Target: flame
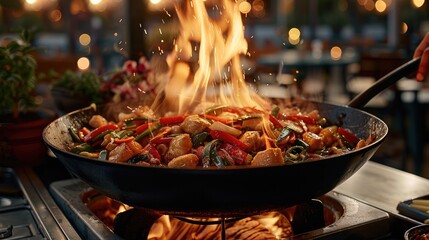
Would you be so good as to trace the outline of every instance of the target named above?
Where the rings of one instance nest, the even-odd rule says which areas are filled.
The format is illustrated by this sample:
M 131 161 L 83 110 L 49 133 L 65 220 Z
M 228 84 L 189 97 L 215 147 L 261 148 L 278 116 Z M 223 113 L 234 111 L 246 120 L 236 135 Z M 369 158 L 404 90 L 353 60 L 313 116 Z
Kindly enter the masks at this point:
M 226 224 L 226 228 L 225 231 L 227 239 L 243 239 L 244 236 L 252 236 L 257 238 L 255 239 L 283 239 L 293 235 L 292 227 L 286 216 L 278 212 L 269 212 L 249 217 Z M 221 226 L 218 224 L 195 224 L 184 222 L 176 218 L 167 215 L 163 215 L 154 222 L 149 231 L 147 239 L 152 240 L 186 239 L 221 239 Z M 201 222 L 208 222 L 220 219 L 210 218 L 207 219 L 200 219 Z
M 248 44 L 244 36 L 244 28 L 238 3 L 230 0 L 220 0 L 220 5 L 216 5 L 211 9 L 217 9 L 220 18 L 211 17 L 207 11 L 206 0 L 189 0 L 181 5 L 177 3 L 175 7 L 180 24 L 180 34 L 175 41 L 174 50 L 168 55 L 167 60 L 169 67 L 169 79 L 164 89 L 165 100 L 168 101 L 168 106 L 172 106 L 175 111 L 181 114 L 188 112 L 190 108 L 198 105 L 203 108 L 219 104 L 241 107 L 248 106 L 263 109 L 266 103 L 262 98 L 250 90 L 245 81 L 240 62 L 240 56 L 247 53 Z

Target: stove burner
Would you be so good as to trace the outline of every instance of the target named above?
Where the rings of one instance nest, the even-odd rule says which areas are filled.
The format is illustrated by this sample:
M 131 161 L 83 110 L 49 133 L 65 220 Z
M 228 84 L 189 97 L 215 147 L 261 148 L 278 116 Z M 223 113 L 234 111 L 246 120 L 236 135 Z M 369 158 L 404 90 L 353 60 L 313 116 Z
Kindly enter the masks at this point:
M 334 192 L 330 192 L 316 200 L 303 204 L 307 204 L 311 206 L 298 205 L 292 215 L 287 211 L 280 211 L 288 219 L 297 218 L 294 220 L 301 218 L 302 224 L 298 226 L 291 221 L 291 225 L 295 232 L 294 239 L 348 239 L 352 238 L 365 239 L 371 239 L 384 237 L 390 234 L 389 215 L 382 211 L 338 193 Z M 116 239 L 121 235 L 120 231 L 127 231 L 119 225 L 128 223 L 128 227 L 135 225 L 139 228 L 144 225 L 148 232 L 152 223 L 162 215 L 152 210 L 134 208 L 134 211 L 126 211 L 118 215 L 114 221 L 115 233 L 100 220 L 94 222 L 94 219 L 98 219 L 85 204 L 80 197 L 84 193 L 90 191 L 96 191 L 78 179 L 73 179 L 55 182 L 51 186 L 51 192 L 58 205 L 69 218 L 76 228 L 87 239 Z M 316 216 L 323 216 L 323 226 L 318 226 L 309 228 L 310 219 L 315 224 L 319 224 L 322 222 L 321 218 L 312 218 L 307 216 Z M 321 210 L 317 206 L 323 203 L 323 215 L 319 214 Z M 142 234 L 141 228 L 133 234 Z M 131 216 L 131 222 L 124 221 Z M 145 217 L 140 217 L 143 213 Z
M 200 234 L 201 238 L 201 232 L 207 232 L 206 236 L 213 236 L 220 235 L 222 240 L 229 239 L 243 239 L 242 235 L 247 235 L 246 238 L 250 235 L 255 237 L 255 239 L 259 239 L 263 236 L 264 239 L 269 238 L 275 239 L 288 237 L 294 233 L 295 235 L 317 229 L 322 228 L 331 224 L 335 221 L 332 213 L 330 209 L 324 207 L 324 204 L 319 200 L 312 200 L 294 207 L 288 208 L 280 211 L 263 213 L 255 216 L 241 217 L 205 218 L 195 217 L 169 216 L 169 224 L 178 226 L 168 230 L 168 239 L 175 238 L 186 235 L 187 236 Z M 148 209 L 135 208 L 119 213 L 114 220 L 114 232 L 125 239 L 148 239 L 152 228 L 157 228 L 161 221 L 157 220 L 163 215 Z M 279 233 L 275 234 L 271 232 L 270 227 L 262 222 L 271 221 L 275 222 L 273 229 L 282 229 Z

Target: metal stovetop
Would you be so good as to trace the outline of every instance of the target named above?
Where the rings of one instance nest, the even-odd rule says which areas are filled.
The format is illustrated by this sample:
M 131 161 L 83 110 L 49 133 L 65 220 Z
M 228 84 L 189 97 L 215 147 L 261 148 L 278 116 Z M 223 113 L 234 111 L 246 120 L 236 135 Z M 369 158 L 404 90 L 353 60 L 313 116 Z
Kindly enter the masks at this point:
M 120 239 L 84 205 L 79 195 L 84 191 L 89 189 L 88 185 L 77 179 L 72 179 L 68 176 L 51 181 L 46 181 L 44 175 L 55 175 L 50 168 L 39 171 L 29 168 L 0 168 L 0 239 Z M 337 239 L 388 239 L 403 239 L 403 229 L 411 227 L 414 223 L 407 222 L 388 211 L 384 211 L 338 192 L 330 192 L 327 196 L 339 200 L 341 205 L 347 210 L 338 221 L 331 225 L 293 238 L 294 239 L 310 239 L 319 238 L 332 239 L 333 235 Z
M 39 179 L 31 169 L 21 168 L 14 170 L 10 168 L 0 168 L 0 239 L 80 239 L 80 237 L 69 222 L 50 195 L 50 194 Z
M 344 211 L 334 223 L 328 226 L 295 236 L 293 239 L 355 239 L 378 239 L 388 237 L 390 230 L 389 215 L 385 212 L 333 191 L 323 197 L 328 200 L 333 204 L 337 204 L 336 208 L 344 209 Z M 52 195 L 65 214 L 69 217 L 70 221 L 85 233 L 84 239 L 117 239 L 118 237 L 97 218 L 85 205 L 80 197 L 83 192 L 91 188 L 83 182 L 77 179 L 72 179 L 54 182 L 50 187 Z

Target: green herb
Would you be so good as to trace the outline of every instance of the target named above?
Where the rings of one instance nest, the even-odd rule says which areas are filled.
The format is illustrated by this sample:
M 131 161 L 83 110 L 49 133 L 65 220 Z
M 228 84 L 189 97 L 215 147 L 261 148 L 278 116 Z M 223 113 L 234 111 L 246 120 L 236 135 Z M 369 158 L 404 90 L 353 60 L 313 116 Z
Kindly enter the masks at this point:
M 37 65 L 36 61 L 30 53 L 34 50 L 30 43 L 30 42 L 33 37 L 29 31 L 24 30 L 20 35 L 20 39 L 12 40 L 5 46 L 0 46 L 0 114 L 6 114 L 12 112 L 14 119 L 18 119 L 20 112 L 25 111 L 32 107 L 36 106 L 35 101 L 35 96 L 33 92 L 36 86 L 36 69 Z

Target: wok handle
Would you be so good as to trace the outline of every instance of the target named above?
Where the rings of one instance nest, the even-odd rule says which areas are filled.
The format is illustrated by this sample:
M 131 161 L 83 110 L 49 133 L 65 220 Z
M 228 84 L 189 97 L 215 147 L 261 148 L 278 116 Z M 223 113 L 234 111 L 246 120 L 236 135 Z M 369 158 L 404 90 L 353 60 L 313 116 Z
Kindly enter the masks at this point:
M 420 57 L 411 60 L 405 63 L 387 74 L 378 80 L 374 83 L 367 89 L 359 94 L 350 101 L 347 105 L 354 108 L 362 108 L 374 97 L 388 87 L 402 78 L 412 73 L 417 70 L 421 59 Z

